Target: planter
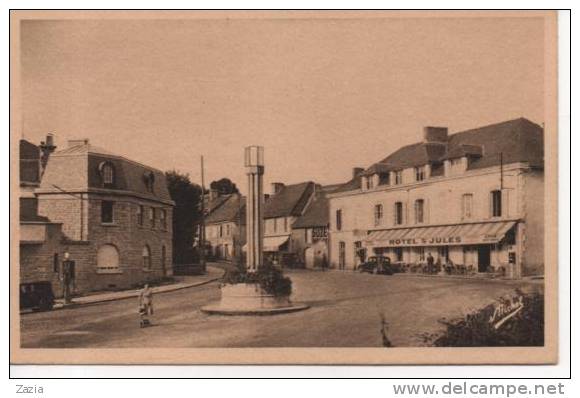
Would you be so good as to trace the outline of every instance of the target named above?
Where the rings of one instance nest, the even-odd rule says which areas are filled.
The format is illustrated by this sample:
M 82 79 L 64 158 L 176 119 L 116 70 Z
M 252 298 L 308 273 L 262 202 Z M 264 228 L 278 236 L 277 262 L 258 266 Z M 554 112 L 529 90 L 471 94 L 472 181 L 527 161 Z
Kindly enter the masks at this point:
M 209 314 L 234 315 L 271 315 L 298 311 L 308 309 L 308 305 L 295 304 L 290 301 L 290 296 L 274 296 L 263 291 L 259 284 L 249 283 L 240 283 L 236 284 L 225 284 L 221 286 L 221 299 L 219 303 L 202 307 L 202 311 Z

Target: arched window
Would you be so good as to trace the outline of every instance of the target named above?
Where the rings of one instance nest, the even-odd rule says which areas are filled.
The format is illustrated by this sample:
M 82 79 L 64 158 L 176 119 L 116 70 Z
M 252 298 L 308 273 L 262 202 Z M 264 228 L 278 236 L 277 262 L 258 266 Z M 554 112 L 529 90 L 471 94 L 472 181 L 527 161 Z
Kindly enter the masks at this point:
M 114 187 L 115 183 L 115 170 L 114 166 L 111 162 L 105 161 L 107 162 L 101 162 L 99 166 L 99 172 L 103 183 L 103 187 L 110 188 Z
M 151 251 L 149 246 L 145 245 L 143 248 L 142 252 L 143 262 L 143 269 L 146 270 L 151 270 L 152 265 L 151 260 Z
M 109 244 L 105 244 L 98 249 L 97 256 L 97 272 L 102 273 L 116 273 L 119 269 L 119 253 L 117 248 L 113 245 Z

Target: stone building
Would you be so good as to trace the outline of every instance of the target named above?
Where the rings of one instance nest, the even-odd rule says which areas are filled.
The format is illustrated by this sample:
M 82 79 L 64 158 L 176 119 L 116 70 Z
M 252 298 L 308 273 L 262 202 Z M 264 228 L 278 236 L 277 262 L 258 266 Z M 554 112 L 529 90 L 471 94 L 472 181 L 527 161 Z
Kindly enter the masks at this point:
M 326 194 L 332 192 L 338 186 L 317 186 L 314 199 L 302 215 L 293 223 L 291 240 L 294 251 L 298 256 L 302 264 L 309 269 L 327 267 L 329 256 L 328 239 L 329 217 L 329 202 Z
M 315 197 L 316 185 L 314 182 L 305 182 L 296 184 L 288 185 L 278 182 L 272 184 L 272 189 L 271 194 L 265 196 L 264 217 L 264 237 L 263 248 L 265 261 L 271 262 L 275 264 L 280 264 L 293 266 L 297 265 L 301 261 L 299 248 L 295 248 L 291 239 L 292 233 L 292 226 L 296 220 L 304 214 Z
M 51 154 L 46 164 L 39 186 L 33 190 L 38 217 L 44 218 L 47 222 L 61 226 L 61 232 L 48 224 L 44 227 L 29 227 L 24 240 L 33 243 L 22 245 L 24 229 L 21 233 L 21 275 L 31 274 L 30 264 L 35 263 L 37 268 L 49 268 L 58 275 L 56 267 L 66 251 L 75 262 L 76 292 L 118 288 L 126 288 L 172 274 L 172 212 L 173 204 L 167 189 L 164 173 L 158 170 L 104 150 L 93 145 L 87 140 L 70 140 L 68 148 Z M 53 259 L 49 262 L 45 260 L 47 253 Z M 31 273 L 41 275 L 39 269 Z
M 223 195 L 215 195 L 209 205 L 209 212 L 205 219 L 205 236 L 206 240 L 211 246 L 211 253 L 208 253 L 215 259 L 230 261 L 241 255 L 243 246 L 246 242 L 245 221 L 245 198 L 238 193 Z
M 544 274 L 544 226 L 543 127 L 522 118 L 448 135 L 447 128 L 425 127 L 423 141 L 403 147 L 371 166 L 329 195 L 330 221 L 330 266 L 340 269 L 355 269 L 361 258 L 356 254 L 362 250 L 367 256 L 379 254 L 389 256 L 392 261 L 408 264 L 422 264 L 429 252 L 441 263 L 461 264 L 478 272 L 503 271 L 509 277 Z

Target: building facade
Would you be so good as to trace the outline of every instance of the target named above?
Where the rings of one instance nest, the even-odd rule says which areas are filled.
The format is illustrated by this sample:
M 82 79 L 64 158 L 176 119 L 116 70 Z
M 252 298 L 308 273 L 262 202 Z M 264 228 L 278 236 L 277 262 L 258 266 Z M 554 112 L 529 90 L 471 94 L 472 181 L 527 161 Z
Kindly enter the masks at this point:
M 424 264 L 430 252 L 438 263 L 460 265 L 475 272 L 496 272 L 512 278 L 543 274 L 544 229 L 543 128 L 525 119 L 518 119 L 449 135 L 446 128 L 425 128 L 423 141 L 402 148 L 358 174 L 350 181 L 329 195 L 330 231 L 330 263 L 333 268 L 348 270 L 356 269 L 361 260 L 372 255 L 384 255 L 401 264 Z
M 264 237 L 263 248 L 265 261 L 275 264 L 279 264 L 291 266 L 297 266 L 301 265 L 300 248 L 295 247 L 292 238 L 292 227 L 295 221 L 304 214 L 314 199 L 316 187 L 315 183 L 309 182 L 287 185 L 278 182 L 272 184 L 272 190 L 270 195 L 265 198 L 264 215 Z
M 66 149 L 50 154 L 39 185 L 34 191 L 38 217 L 50 221 L 44 227 L 34 226 L 21 231 L 21 275 L 40 274 L 39 270 L 31 272 L 30 263 L 52 270 L 54 283 L 58 283 L 56 264 L 61 262 L 66 252 L 75 263 L 75 289 L 78 293 L 107 289 L 128 288 L 172 274 L 172 213 L 173 203 L 168 192 L 163 172 L 114 154 L 90 144 L 88 140 L 72 140 Z M 58 234 L 51 224 L 60 225 Z M 43 261 L 33 260 L 42 254 Z M 48 254 L 52 260 L 48 262 L 44 259 Z
M 329 202 L 326 196 L 327 192 L 332 192 L 334 186 L 322 187 L 317 187 L 315 197 L 303 215 L 296 220 L 292 226 L 292 235 L 291 237 L 292 245 L 299 258 L 301 263 L 308 269 L 320 269 L 328 267 L 329 251 L 328 241 L 329 221 Z
M 211 253 L 209 253 L 214 259 L 231 261 L 241 256 L 243 247 L 246 241 L 245 222 L 245 198 L 238 193 L 226 195 L 220 195 L 214 198 L 210 204 L 210 210 L 205 219 L 205 238 L 211 247 Z

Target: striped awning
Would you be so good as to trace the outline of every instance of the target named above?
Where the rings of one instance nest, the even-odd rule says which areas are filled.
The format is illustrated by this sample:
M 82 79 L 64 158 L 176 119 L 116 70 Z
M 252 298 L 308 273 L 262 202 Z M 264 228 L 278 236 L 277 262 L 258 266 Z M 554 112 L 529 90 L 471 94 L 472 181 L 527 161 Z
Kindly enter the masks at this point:
M 365 239 L 366 246 L 377 247 L 427 246 L 467 245 L 472 244 L 489 244 L 499 242 L 511 228 L 515 225 L 516 221 L 501 221 L 497 222 L 490 222 L 466 224 L 424 227 L 390 229 L 370 232 Z

